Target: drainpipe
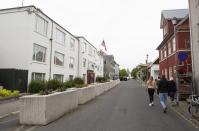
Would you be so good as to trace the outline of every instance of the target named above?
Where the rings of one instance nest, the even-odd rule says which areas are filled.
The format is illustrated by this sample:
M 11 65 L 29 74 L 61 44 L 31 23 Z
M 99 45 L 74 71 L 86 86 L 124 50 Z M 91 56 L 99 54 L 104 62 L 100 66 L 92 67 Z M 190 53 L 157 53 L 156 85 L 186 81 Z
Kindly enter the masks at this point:
M 49 81 L 51 79 L 52 65 L 52 49 L 53 35 L 53 21 L 50 22 L 52 22 L 52 26 L 50 27 L 52 27 L 51 32 L 50 45 L 50 61 L 49 74 Z
M 77 69 L 78 67 L 77 72 L 78 70 L 77 74 L 79 78 L 80 76 L 80 39 L 78 38 L 77 37 L 78 41 L 78 62 Z

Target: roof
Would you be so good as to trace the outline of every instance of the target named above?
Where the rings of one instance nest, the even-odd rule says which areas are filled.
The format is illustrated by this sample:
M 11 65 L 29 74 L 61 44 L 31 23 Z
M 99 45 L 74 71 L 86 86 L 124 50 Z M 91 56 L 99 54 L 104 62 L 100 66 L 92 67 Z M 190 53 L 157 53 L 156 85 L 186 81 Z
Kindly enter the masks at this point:
M 183 19 L 185 16 L 189 14 L 189 10 L 187 9 L 175 9 L 173 10 L 162 10 L 161 15 L 161 22 L 160 27 L 162 28 L 164 24 L 164 21 L 167 20 L 171 20 L 175 17 L 179 20 Z
M 158 64 L 159 64 L 159 57 L 157 58 L 148 66 L 149 68 L 153 66 L 151 65 Z

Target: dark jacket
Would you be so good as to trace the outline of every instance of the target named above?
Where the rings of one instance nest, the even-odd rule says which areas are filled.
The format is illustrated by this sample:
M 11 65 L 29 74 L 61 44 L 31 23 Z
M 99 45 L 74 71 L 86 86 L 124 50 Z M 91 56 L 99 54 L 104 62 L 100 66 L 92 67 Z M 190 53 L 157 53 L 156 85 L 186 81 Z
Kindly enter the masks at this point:
M 171 92 L 176 92 L 176 84 L 174 80 L 170 80 L 172 81 L 168 81 L 168 91 Z
M 158 93 L 168 93 L 168 81 L 165 79 L 161 79 L 159 82 L 158 87 L 158 91 L 157 89 Z

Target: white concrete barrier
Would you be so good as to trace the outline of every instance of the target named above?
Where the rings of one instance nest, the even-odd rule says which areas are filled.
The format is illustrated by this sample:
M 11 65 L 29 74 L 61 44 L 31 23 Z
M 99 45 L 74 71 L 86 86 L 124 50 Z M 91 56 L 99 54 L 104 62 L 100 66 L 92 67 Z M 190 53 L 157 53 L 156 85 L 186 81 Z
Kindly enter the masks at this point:
M 77 89 L 72 89 L 62 92 L 57 92 L 52 94 L 46 95 L 34 95 L 24 96 L 20 98 L 21 105 L 20 108 L 20 122 L 21 124 L 40 125 L 45 125 L 55 120 L 71 110 L 77 108 L 78 106 L 78 93 Z
M 94 94 L 96 94 L 95 91 L 95 85 L 91 85 L 83 88 L 79 88 L 78 91 L 78 104 L 83 104 L 93 99 L 93 97 L 94 99 L 96 95 Z

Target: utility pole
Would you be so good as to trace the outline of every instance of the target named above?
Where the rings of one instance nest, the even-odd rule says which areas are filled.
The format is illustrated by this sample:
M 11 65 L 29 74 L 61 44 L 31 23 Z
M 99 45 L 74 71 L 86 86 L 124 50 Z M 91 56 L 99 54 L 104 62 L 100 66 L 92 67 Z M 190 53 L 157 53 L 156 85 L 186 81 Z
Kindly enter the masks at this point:
M 146 73 L 147 77 L 146 75 L 146 80 L 148 80 L 148 59 L 149 55 L 147 53 L 146 58 L 146 62 L 147 68 L 146 66 L 147 75 Z

